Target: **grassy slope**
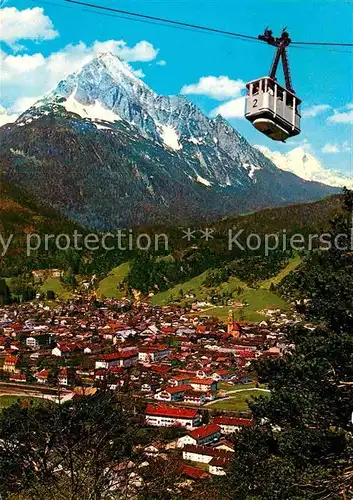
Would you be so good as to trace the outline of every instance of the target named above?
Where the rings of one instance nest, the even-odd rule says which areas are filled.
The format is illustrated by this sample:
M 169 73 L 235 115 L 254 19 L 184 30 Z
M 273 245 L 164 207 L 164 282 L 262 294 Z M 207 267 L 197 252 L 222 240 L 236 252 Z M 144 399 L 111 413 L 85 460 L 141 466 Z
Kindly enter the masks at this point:
M 267 290 L 270 288 L 271 284 L 276 285 L 280 283 L 286 276 L 292 272 L 300 265 L 301 261 L 301 257 L 299 255 L 295 255 L 297 256 L 293 257 L 286 267 L 279 272 L 278 275 L 267 280 L 263 281 L 259 284 L 260 288 L 267 289 Z
M 180 290 L 183 290 L 184 294 L 187 293 L 195 293 L 197 298 L 203 298 L 200 294 L 201 289 L 206 277 L 207 277 L 208 271 L 207 271 L 197 276 L 186 282 L 179 284 L 172 288 L 166 291 L 157 294 L 151 298 L 151 303 L 154 305 L 165 305 L 172 301 L 172 299 L 176 299 L 180 297 L 179 296 Z
M 233 294 L 233 298 L 237 301 L 243 301 L 249 304 L 242 309 L 242 314 L 245 321 L 259 321 L 263 320 L 265 316 L 258 312 L 266 308 L 280 308 L 284 310 L 288 308 L 288 304 L 284 300 L 274 293 L 269 291 L 266 286 L 256 289 L 250 288 L 242 281 L 234 277 L 214 288 L 207 288 L 202 286 L 209 271 L 207 271 L 186 282 L 178 285 L 166 291 L 155 295 L 150 301 L 154 305 L 165 305 L 180 298 L 180 290 L 183 290 L 184 294 L 192 292 L 197 300 L 205 300 L 208 296 L 213 294 L 227 291 Z M 215 306 L 204 310 L 204 314 L 208 316 L 217 316 L 223 319 L 227 317 L 230 309 L 235 310 L 235 317 L 240 319 L 240 309 L 227 306 Z M 292 262 L 277 276 L 271 280 L 279 283 L 287 273 L 290 272 L 289 267 L 295 268 Z M 239 296 L 236 292 L 239 287 L 244 290 Z M 299 262 L 295 261 L 297 266 Z
M 269 209 L 240 216 L 226 218 L 219 222 L 216 229 L 223 234 L 226 229 L 232 226 L 241 227 L 246 231 L 264 233 L 269 234 L 290 228 L 293 233 L 302 231 L 309 233 L 327 229 L 328 221 L 341 210 L 342 196 L 330 196 L 324 200 L 313 203 L 303 204 L 280 208 Z M 251 289 L 235 277 L 217 287 L 211 288 L 204 288 L 203 283 L 208 271 L 188 281 L 156 295 L 151 300 L 152 305 L 166 305 L 174 299 L 180 299 L 179 293 L 182 289 L 184 293 L 193 292 L 198 300 L 204 300 L 210 295 L 225 292 L 231 292 L 235 300 L 246 300 L 249 305 L 241 310 L 245 320 L 252 321 L 259 321 L 265 317 L 258 312 L 265 308 L 276 308 L 287 309 L 288 305 L 279 297 L 269 290 L 271 283 L 275 285 L 279 284 L 283 278 L 296 269 L 300 263 L 300 256 L 296 256 L 275 276 L 259 283 L 256 289 Z M 204 314 L 219 316 L 224 319 L 228 314 L 229 306 L 208 308 Z M 243 293 L 237 295 L 236 291 L 239 287 L 243 289 Z M 239 314 L 239 308 L 235 308 L 236 314 Z
M 73 294 L 64 287 L 59 278 L 49 278 L 45 280 L 43 284 L 40 288 L 40 292 L 45 293 L 50 290 L 54 292 L 57 298 L 64 299 L 62 300 L 67 300 L 73 297 Z
M 234 308 L 227 306 L 218 306 L 205 310 L 205 315 L 210 316 L 216 316 L 222 319 L 226 319 L 228 315 L 229 310 L 232 309 L 236 320 L 244 319 L 245 321 L 254 322 L 265 320 L 265 315 L 260 313 L 260 311 L 266 308 L 271 308 L 286 310 L 289 306 L 283 299 L 274 293 L 267 290 L 255 289 L 249 288 L 241 294 L 236 299 L 246 301 L 249 305 L 241 309 L 239 308 Z
M 0 411 L 6 408 L 7 408 L 18 401 L 22 403 L 26 403 L 27 404 L 31 402 L 39 401 L 39 398 L 27 397 L 28 396 L 6 395 L 1 395 L 0 398 Z
M 234 293 L 238 288 L 246 289 L 248 288 L 246 283 L 235 277 L 231 277 L 228 281 L 223 283 L 217 287 L 216 288 L 216 293 L 231 293 L 235 297 Z
M 54 292 L 57 298 L 64 300 L 72 299 L 73 293 L 66 289 L 62 283 L 59 278 L 49 278 L 44 281 L 44 283 L 39 287 L 38 291 L 45 294 L 46 292 L 50 290 Z M 12 278 L 4 278 L 6 283 L 12 293 Z
M 121 284 L 128 273 L 130 268 L 129 262 L 126 262 L 115 268 L 111 271 L 107 277 L 100 281 L 98 286 L 97 295 L 100 297 L 104 296 L 107 298 L 122 298 L 122 292 L 117 288 L 119 284 Z
M 222 399 L 217 401 L 213 404 L 210 404 L 209 407 L 215 410 L 224 410 L 241 411 L 245 411 L 249 410 L 247 401 L 251 401 L 252 397 L 264 396 L 268 398 L 268 393 L 254 389 L 250 390 L 236 393 L 228 399 Z
M 206 300 L 208 296 L 214 293 L 220 293 L 225 292 L 233 294 L 239 287 L 244 289 L 248 286 L 239 279 L 235 277 L 231 277 L 229 280 L 214 288 L 206 288 L 203 284 L 207 276 L 209 271 L 205 271 L 205 272 L 193 278 L 166 291 L 157 294 L 151 298 L 151 303 L 154 305 L 165 305 L 172 301 L 172 299 L 179 299 L 180 290 L 183 290 L 184 294 L 189 293 L 194 293 L 197 300 Z

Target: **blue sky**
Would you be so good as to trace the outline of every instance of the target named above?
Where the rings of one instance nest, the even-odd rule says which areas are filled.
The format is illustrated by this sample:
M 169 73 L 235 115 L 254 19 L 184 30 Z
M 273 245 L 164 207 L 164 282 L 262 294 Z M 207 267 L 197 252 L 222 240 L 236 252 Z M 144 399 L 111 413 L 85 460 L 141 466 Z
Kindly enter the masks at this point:
M 351 173 L 353 169 L 353 137 L 352 133 L 353 97 L 353 53 L 346 49 L 329 50 L 321 48 L 291 48 L 289 52 L 294 88 L 303 101 L 302 135 L 285 145 L 274 143 L 260 134 L 245 120 L 239 116 L 239 104 L 235 100 L 241 96 L 239 83 L 268 74 L 275 49 L 259 42 L 246 42 L 224 36 L 212 35 L 96 14 L 75 6 L 69 6 L 62 0 L 54 0 L 50 3 L 25 0 L 1 0 L 7 26 L 2 44 L 2 69 L 5 68 L 1 92 L 1 103 L 13 117 L 32 99 L 39 97 L 65 75 L 66 71 L 78 65 L 83 55 L 87 57 L 96 42 L 121 41 L 118 53 L 128 53 L 127 59 L 134 69 L 144 73 L 144 81 L 158 93 L 175 94 L 192 89 L 196 92 L 188 95 L 208 115 L 220 106 L 232 125 L 252 143 L 266 146 L 284 152 L 301 145 L 320 158 L 326 167 Z M 268 24 L 277 34 L 286 25 L 293 40 L 306 41 L 353 42 L 352 3 L 332 1 L 284 1 L 178 0 L 96 0 L 99 4 L 257 36 Z M 217 92 L 220 76 L 224 76 L 224 92 Z M 148 45 L 136 45 L 145 40 Z M 30 8 L 26 15 L 20 12 Z M 200 78 L 215 77 L 205 81 Z

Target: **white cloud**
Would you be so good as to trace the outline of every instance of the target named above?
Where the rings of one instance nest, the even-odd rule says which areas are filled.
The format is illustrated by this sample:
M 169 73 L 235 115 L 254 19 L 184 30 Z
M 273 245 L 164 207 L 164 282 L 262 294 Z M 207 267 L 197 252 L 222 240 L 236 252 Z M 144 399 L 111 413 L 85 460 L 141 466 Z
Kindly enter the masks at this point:
M 197 83 L 182 86 L 181 94 L 185 94 L 204 95 L 217 100 L 222 100 L 239 96 L 242 90 L 245 86 L 245 83 L 241 80 L 232 80 L 226 76 L 221 76 L 217 77 L 211 76 L 201 77 Z
M 225 118 L 243 118 L 245 110 L 245 97 L 239 97 L 239 98 L 231 100 L 223 104 L 212 110 L 211 115 L 212 116 L 222 115 Z
M 138 42 L 135 46 L 129 47 L 124 40 L 109 40 L 104 42 L 96 41 L 88 47 L 83 41 L 75 45 L 68 45 L 61 50 L 53 53 L 46 57 L 42 53 L 8 55 L 1 50 L 0 55 L 1 72 L 0 79 L 2 100 L 6 103 L 7 107 L 14 107 L 14 102 L 21 98 L 29 99 L 40 96 L 53 89 L 60 80 L 79 69 L 85 64 L 102 52 L 111 52 L 128 62 L 147 61 L 156 58 L 158 51 L 153 45 L 146 41 Z M 142 70 L 136 70 L 132 69 L 139 78 L 144 76 Z
M 332 154 L 338 153 L 340 150 L 339 151 L 339 146 L 336 144 L 326 143 L 322 149 L 322 151 L 323 153 Z
M 25 111 L 41 98 L 43 96 L 37 96 L 33 97 L 21 97 L 14 102 L 10 109 L 11 112 L 20 114 L 21 113 Z
M 46 60 L 42 54 L 38 53 L 30 55 L 26 54 L 22 55 L 7 55 L 3 52 L 1 55 L 1 83 L 6 83 L 8 82 L 12 84 L 14 79 L 18 77 L 23 76 L 45 66 Z
M 302 111 L 302 118 L 313 118 L 326 112 L 331 110 L 334 113 L 327 117 L 327 122 L 332 123 L 342 123 L 353 124 L 353 103 L 350 103 L 340 109 L 333 109 L 331 105 L 325 104 L 314 105 L 314 106 L 307 108 Z
M 140 41 L 133 47 L 129 47 L 124 40 L 107 40 L 109 41 L 102 42 L 96 41 L 93 46 L 93 50 L 95 54 L 110 52 L 118 56 L 122 59 L 128 62 L 148 62 L 153 60 L 157 57 L 159 50 L 154 47 L 151 43 L 144 40 Z
M 139 69 L 135 70 L 132 70 L 133 74 L 137 77 L 140 78 L 144 78 L 146 76 L 145 73 L 141 70 L 143 69 Z
M 14 122 L 17 119 L 18 115 L 17 113 L 12 114 L 8 112 L 5 108 L 0 105 L 0 127 L 5 124 Z
M 324 145 L 321 151 L 324 153 L 329 154 L 333 154 L 349 152 L 351 151 L 351 149 L 347 141 L 341 144 L 335 143 L 328 143 Z
M 36 102 L 40 99 L 41 96 L 34 97 L 22 97 L 16 100 L 12 106 L 8 109 L 6 109 L 0 105 L 0 127 L 5 124 L 14 122 L 18 117 L 21 114 L 29 108 Z
M 328 117 L 327 121 L 332 123 L 353 124 L 353 103 L 350 103 L 345 106 L 339 110 L 334 110 L 334 114 L 333 115 Z
M 160 66 L 165 66 L 167 64 L 165 60 L 160 60 L 155 63 Z
M 312 144 L 307 140 L 309 139 L 304 138 L 303 140 L 299 140 L 291 139 L 290 142 L 286 142 L 286 143 L 282 145 L 290 147 L 294 146 L 308 152 L 313 152 L 313 148 Z M 259 145 L 259 149 L 261 148 Z
M 38 41 L 43 40 L 49 40 L 58 36 L 58 32 L 54 28 L 53 24 L 49 17 L 45 15 L 43 8 L 37 7 L 19 10 L 15 7 L 7 7 L 0 10 L 1 36 L 1 40 L 11 46 L 19 40 L 34 40 Z
M 313 105 L 313 106 L 309 108 L 303 109 L 302 113 L 302 117 L 306 118 L 310 118 L 315 117 L 331 109 L 331 106 L 327 104 L 320 104 L 318 105 Z

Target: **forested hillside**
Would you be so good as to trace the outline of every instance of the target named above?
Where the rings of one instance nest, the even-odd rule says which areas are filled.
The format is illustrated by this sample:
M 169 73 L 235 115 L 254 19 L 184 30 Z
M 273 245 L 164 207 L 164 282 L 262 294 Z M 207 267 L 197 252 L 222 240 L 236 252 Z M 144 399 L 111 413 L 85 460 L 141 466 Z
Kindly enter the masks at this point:
M 261 286 L 262 282 L 276 277 L 296 258 L 291 248 L 272 249 L 266 256 L 264 237 L 269 234 L 282 237 L 284 233 L 289 237 L 298 232 L 306 238 L 311 234 L 324 232 L 329 229 L 329 222 L 335 215 L 342 212 L 342 196 L 334 196 L 315 203 L 265 210 L 247 215 L 224 219 L 216 225 L 206 224 L 202 227 L 191 227 L 192 238 L 186 238 L 185 228 L 160 226 L 140 228 L 133 232 L 133 242 L 142 233 L 149 234 L 153 242 L 154 234 L 167 234 L 167 247 L 162 243 L 157 250 L 138 250 L 133 244 L 131 248 L 121 249 L 113 246 L 112 250 L 106 250 L 99 245 L 96 251 L 74 249 L 74 230 L 83 236 L 89 232 L 59 217 L 57 213 L 47 207 L 39 206 L 25 193 L 2 181 L 1 218 L 3 232 L 8 235 L 15 233 L 8 251 L 0 261 L 0 277 L 11 277 L 24 275 L 35 269 L 61 268 L 67 274 L 84 278 L 96 275 L 98 283 L 108 277 L 112 270 L 124 263 L 129 262 L 128 274 L 124 274 L 123 286 L 118 276 L 115 283 L 114 277 L 107 282 L 109 296 L 114 296 L 114 287 L 118 295 L 124 290 L 129 294 L 133 288 L 146 295 L 150 292 L 159 293 L 168 291 L 201 275 L 207 271 L 206 287 L 217 287 L 234 279 L 242 281 L 248 286 Z M 67 252 L 56 248 L 54 238 L 49 241 L 48 251 L 42 243 L 38 251 L 32 251 L 30 256 L 26 254 L 26 235 L 31 232 L 40 234 L 43 241 L 45 234 L 68 235 L 73 244 Z M 238 242 L 244 245 L 249 234 L 256 233 L 261 237 L 261 245 L 257 250 L 242 249 L 236 245 L 229 246 L 229 232 L 235 233 L 242 231 Z M 202 232 L 208 225 L 211 235 L 207 242 Z M 225 298 L 229 287 L 221 286 Z M 99 293 L 104 295 L 104 288 Z

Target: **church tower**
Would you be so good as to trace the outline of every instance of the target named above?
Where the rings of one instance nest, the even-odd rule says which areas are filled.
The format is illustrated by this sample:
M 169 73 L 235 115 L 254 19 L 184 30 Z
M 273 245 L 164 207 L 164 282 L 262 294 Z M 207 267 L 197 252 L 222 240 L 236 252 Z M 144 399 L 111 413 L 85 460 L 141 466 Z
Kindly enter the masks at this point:
M 227 332 L 228 334 L 232 334 L 233 330 L 234 321 L 234 317 L 233 310 L 229 310 L 228 315 Z
M 242 333 L 240 324 L 238 322 L 234 321 L 234 312 L 233 310 L 229 310 L 228 316 L 227 333 L 231 335 L 232 335 L 232 337 L 240 339 L 243 336 Z

